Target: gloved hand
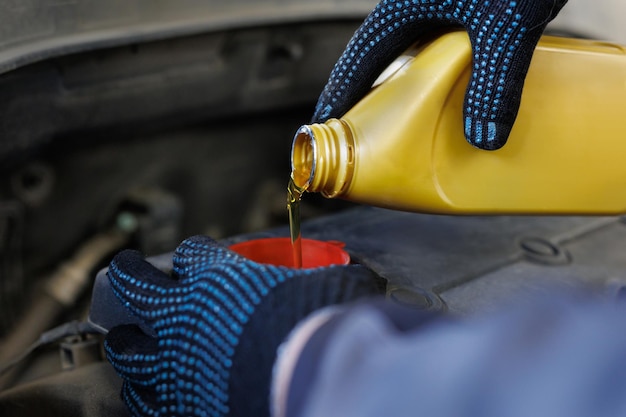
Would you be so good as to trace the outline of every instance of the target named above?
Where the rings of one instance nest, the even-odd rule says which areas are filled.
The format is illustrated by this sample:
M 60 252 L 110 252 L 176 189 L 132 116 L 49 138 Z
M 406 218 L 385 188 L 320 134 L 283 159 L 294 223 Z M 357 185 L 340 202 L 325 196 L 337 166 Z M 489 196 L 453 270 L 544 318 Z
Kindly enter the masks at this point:
M 143 320 L 157 334 L 155 338 L 146 335 L 136 326 L 127 325 L 112 328 L 106 337 L 105 348 L 107 357 L 124 381 L 122 396 L 133 415 L 263 416 L 269 414 L 268 402 L 271 371 L 277 348 L 297 322 L 314 310 L 330 304 L 340 303 L 380 292 L 379 283 L 367 269 L 356 265 L 301 270 L 258 264 L 243 258 L 207 237 L 197 236 L 186 240 L 176 249 L 173 259 L 173 278 L 148 263 L 137 251 L 122 251 L 111 262 L 108 274 L 113 291 L 131 312 Z
M 548 22 L 556 16 L 568 0 L 382 0 L 355 33 L 344 52 L 337 62 L 318 101 L 312 122 L 321 123 L 331 118 L 339 118 L 357 103 L 370 89 L 377 76 L 400 54 L 421 36 L 434 29 L 449 26 L 462 26 L 467 30 L 473 49 L 473 72 L 465 95 L 464 114 L 465 138 L 473 145 L 481 149 L 496 150 L 505 144 L 517 115 L 524 81 L 534 49 Z

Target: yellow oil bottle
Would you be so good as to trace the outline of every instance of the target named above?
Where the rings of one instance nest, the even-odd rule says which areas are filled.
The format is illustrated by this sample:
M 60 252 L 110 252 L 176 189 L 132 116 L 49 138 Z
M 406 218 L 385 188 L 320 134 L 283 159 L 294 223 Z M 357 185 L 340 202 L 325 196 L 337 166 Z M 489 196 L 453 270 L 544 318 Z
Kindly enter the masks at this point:
M 599 214 L 626 213 L 626 49 L 622 46 L 601 42 L 543 36 L 535 52 L 525 84 L 519 113 L 507 144 L 496 152 L 474 149 L 464 138 L 462 107 L 471 64 L 471 47 L 465 32 L 450 32 L 410 51 L 396 62 L 396 67 L 355 106 L 340 119 L 303 126 L 295 135 L 292 151 L 292 176 L 299 188 L 321 193 L 330 198 L 340 198 L 377 206 L 410 211 L 463 214 Z

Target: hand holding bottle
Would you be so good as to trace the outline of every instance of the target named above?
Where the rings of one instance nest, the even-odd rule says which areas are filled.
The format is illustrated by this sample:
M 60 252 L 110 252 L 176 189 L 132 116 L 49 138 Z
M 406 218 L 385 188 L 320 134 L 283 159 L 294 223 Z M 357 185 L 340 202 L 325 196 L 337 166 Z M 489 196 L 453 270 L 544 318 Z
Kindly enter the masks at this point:
M 472 75 L 466 91 L 463 118 L 466 139 L 475 147 L 492 151 L 503 146 L 506 142 L 518 112 L 524 82 L 534 49 L 546 26 L 559 12 L 568 0 L 382 0 L 355 33 L 344 52 L 337 62 L 318 101 L 312 123 L 322 123 L 331 118 L 339 118 L 352 107 L 368 92 L 378 75 L 402 52 L 423 35 L 435 29 L 446 27 L 461 26 L 467 30 L 472 45 L 473 55 Z

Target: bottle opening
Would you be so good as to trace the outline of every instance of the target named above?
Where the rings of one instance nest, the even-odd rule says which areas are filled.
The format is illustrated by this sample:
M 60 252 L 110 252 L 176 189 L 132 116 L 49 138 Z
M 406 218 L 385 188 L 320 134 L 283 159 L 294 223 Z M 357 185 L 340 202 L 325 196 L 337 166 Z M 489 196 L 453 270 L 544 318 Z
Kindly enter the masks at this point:
M 308 126 L 302 126 L 297 132 L 293 141 L 291 159 L 292 170 L 291 174 L 294 184 L 301 189 L 306 189 L 310 184 L 315 174 L 316 146 L 313 134 Z

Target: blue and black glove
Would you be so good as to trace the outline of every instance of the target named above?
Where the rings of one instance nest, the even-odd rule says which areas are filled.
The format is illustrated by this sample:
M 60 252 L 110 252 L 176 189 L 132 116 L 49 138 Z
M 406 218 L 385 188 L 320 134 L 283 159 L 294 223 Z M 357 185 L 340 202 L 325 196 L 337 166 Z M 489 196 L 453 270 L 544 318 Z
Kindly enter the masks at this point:
M 153 330 L 156 337 L 147 336 L 135 325 L 116 326 L 106 335 L 105 346 L 107 357 L 124 381 L 122 396 L 133 416 L 263 416 L 269 414 L 268 398 L 272 367 L 278 347 L 296 323 L 313 311 L 322 307 L 381 293 L 380 282 L 366 268 L 356 265 L 309 269 L 294 269 L 258 264 L 241 257 L 207 237 L 197 236 L 185 240 L 176 250 L 173 259 L 173 278 L 146 261 L 139 252 L 127 250 L 116 255 L 109 268 L 108 275 L 113 292 L 127 308 Z
M 427 32 L 443 27 L 460 26 L 467 30 L 473 49 L 473 72 L 465 95 L 464 114 L 465 137 L 472 145 L 482 149 L 493 150 L 500 148 L 506 143 L 519 109 L 523 85 L 535 47 L 547 24 L 556 16 L 568 0 L 382 0 L 355 33 L 344 52 L 337 62 L 318 101 L 312 123 L 322 123 L 330 118 L 339 118 L 356 104 L 370 89 L 376 78 L 396 57 Z

